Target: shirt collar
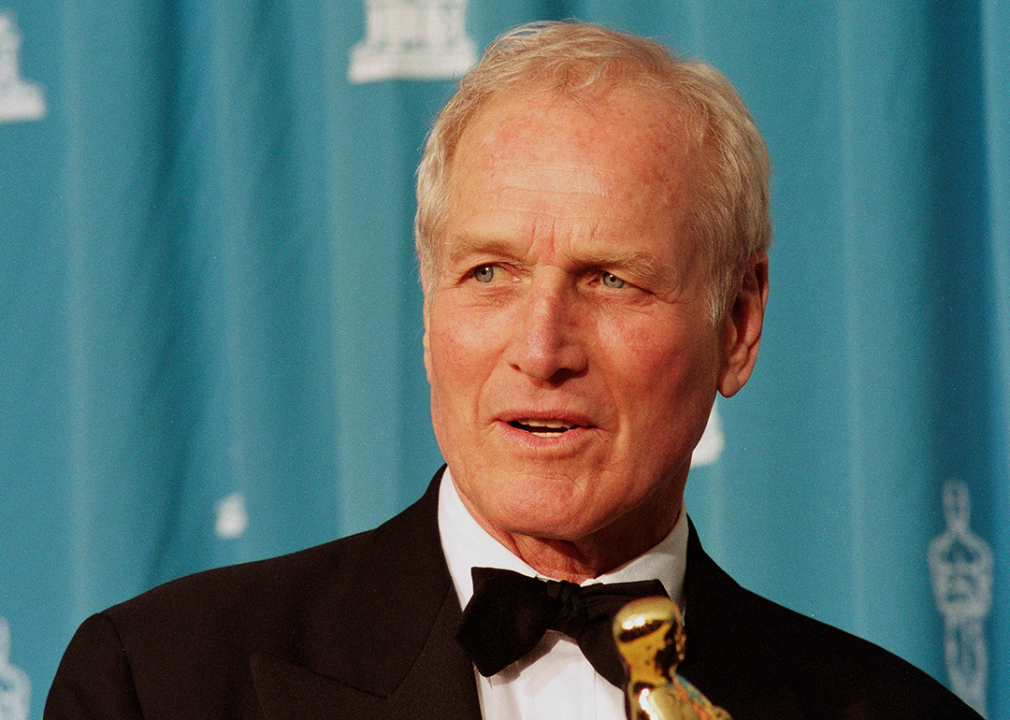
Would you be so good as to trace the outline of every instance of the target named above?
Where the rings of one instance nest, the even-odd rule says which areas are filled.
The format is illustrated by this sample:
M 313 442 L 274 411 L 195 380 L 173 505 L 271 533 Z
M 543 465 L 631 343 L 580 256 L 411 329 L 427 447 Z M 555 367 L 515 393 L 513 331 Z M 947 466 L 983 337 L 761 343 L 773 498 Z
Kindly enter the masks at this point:
M 507 569 L 529 576 L 544 577 L 497 541 L 479 525 L 462 503 L 451 477 L 448 467 L 442 477 L 439 493 L 438 521 L 442 547 L 461 607 L 465 607 L 473 593 L 470 569 L 475 566 Z M 645 553 L 608 573 L 584 583 L 589 584 L 600 582 L 625 582 L 658 579 L 675 602 L 683 609 L 683 590 L 688 539 L 688 524 L 683 507 L 672 530 L 661 542 Z

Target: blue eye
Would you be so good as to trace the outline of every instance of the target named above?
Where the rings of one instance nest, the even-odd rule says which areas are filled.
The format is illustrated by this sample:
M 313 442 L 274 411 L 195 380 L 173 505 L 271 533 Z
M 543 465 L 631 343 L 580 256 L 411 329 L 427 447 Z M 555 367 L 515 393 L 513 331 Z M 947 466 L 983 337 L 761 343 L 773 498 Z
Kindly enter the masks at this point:
M 476 268 L 472 271 L 473 278 L 478 282 L 483 283 L 490 283 L 494 279 L 496 268 L 494 265 L 484 265 Z
M 624 280 L 608 272 L 604 272 L 602 275 L 601 282 L 605 287 L 617 289 L 623 288 L 626 284 Z

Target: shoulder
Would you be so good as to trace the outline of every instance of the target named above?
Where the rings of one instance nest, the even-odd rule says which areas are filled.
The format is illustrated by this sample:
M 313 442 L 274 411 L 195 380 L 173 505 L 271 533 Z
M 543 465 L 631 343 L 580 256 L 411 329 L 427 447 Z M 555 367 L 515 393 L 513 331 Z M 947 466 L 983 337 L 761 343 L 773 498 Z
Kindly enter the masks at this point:
M 206 623 L 222 627 L 237 626 L 250 621 L 262 623 L 293 601 L 297 604 L 311 603 L 322 597 L 333 597 L 354 575 L 358 561 L 369 542 L 369 533 L 364 533 L 278 557 L 207 570 L 167 582 L 98 614 L 114 622 L 121 633 L 142 632 L 163 623 L 202 625 Z
M 767 625 L 766 637 L 777 659 L 786 670 L 791 686 L 810 715 L 823 717 L 912 718 L 975 718 L 975 714 L 939 682 L 907 661 L 871 642 L 751 594 L 755 619 L 762 618 Z
M 176 637 L 180 627 L 211 627 L 216 635 L 238 633 L 248 637 L 250 627 L 261 642 L 282 642 L 295 627 L 322 613 L 329 618 L 333 607 L 351 607 L 362 603 L 368 595 L 385 590 L 392 594 L 417 577 L 439 577 L 438 568 L 443 562 L 431 489 L 419 501 L 378 528 L 279 557 L 213 569 L 171 581 L 101 613 L 115 624 L 121 634 L 157 632 L 158 625 L 175 626 Z
M 179 717 L 200 714 L 207 703 L 225 703 L 232 708 L 257 707 L 250 670 L 250 658 L 266 655 L 337 676 L 347 674 L 345 666 L 362 657 L 362 649 L 386 632 L 398 646 L 406 641 L 395 633 L 401 625 L 390 620 L 435 613 L 451 586 L 439 543 L 436 512 L 430 490 L 421 500 L 379 528 L 284 556 L 209 570 L 174 580 L 88 618 L 77 631 L 62 659 L 50 696 L 52 717 L 134 717 L 135 713 L 105 708 L 108 701 L 127 702 L 132 708 L 173 707 Z M 93 712 L 76 711 L 82 703 L 100 709 Z
M 686 676 L 708 695 L 710 686 L 718 690 L 712 700 L 725 706 L 736 720 L 766 716 L 768 707 L 792 708 L 796 717 L 884 719 L 973 718 L 979 717 L 933 678 L 899 657 L 870 642 L 789 609 L 740 587 L 703 552 L 695 535 L 689 550 L 687 589 L 688 657 L 683 667 Z M 752 698 L 763 698 L 770 704 L 757 714 L 753 713 Z M 692 659 L 692 641 L 697 652 Z
M 346 563 L 353 562 L 354 547 L 368 540 L 355 537 L 275 559 L 206 571 L 170 582 L 88 618 L 79 627 L 64 654 L 47 697 L 45 718 L 139 718 L 150 715 L 153 708 L 173 708 L 173 716 L 201 716 L 204 704 L 226 702 L 235 717 L 255 716 L 257 701 L 248 661 L 256 652 L 279 653 L 294 639 L 286 623 L 297 622 L 311 627 L 318 615 L 313 608 L 340 591 L 335 583 Z

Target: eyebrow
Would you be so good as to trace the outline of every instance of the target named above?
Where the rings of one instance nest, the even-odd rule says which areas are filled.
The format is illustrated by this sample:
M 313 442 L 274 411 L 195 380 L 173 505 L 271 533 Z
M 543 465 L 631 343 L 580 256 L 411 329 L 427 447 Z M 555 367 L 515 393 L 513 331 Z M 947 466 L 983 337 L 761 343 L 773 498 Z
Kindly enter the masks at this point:
M 466 234 L 452 237 L 451 242 L 442 242 L 445 260 L 450 264 L 454 264 L 469 256 L 481 254 L 510 257 L 516 257 L 515 244 L 499 239 Z M 446 252 L 446 245 L 450 246 Z
M 681 281 L 676 270 L 665 263 L 658 262 L 656 258 L 646 253 L 632 251 L 625 253 L 601 254 L 595 255 L 590 253 L 582 257 L 582 261 L 589 267 L 605 270 L 633 283 L 656 288 L 670 285 L 670 283 L 679 284 Z

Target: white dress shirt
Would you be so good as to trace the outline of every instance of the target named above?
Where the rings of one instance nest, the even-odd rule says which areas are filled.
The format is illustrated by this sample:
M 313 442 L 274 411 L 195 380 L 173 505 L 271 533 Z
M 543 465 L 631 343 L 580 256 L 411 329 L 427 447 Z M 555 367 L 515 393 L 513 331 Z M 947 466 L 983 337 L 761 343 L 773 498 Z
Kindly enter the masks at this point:
M 599 675 L 585 658 L 575 641 L 556 631 L 547 631 L 543 639 L 528 655 L 489 678 L 485 678 L 475 671 L 482 713 L 484 720 L 625 720 L 624 693 Z M 509 569 L 529 576 L 543 577 L 488 534 L 469 513 L 461 501 L 447 468 L 440 486 L 438 518 L 442 547 L 461 607 L 465 607 L 473 593 L 470 569 L 476 566 Z M 658 579 L 682 609 L 688 533 L 686 515 L 683 510 L 674 527 L 666 538 L 648 552 L 611 572 L 584 583 L 623 582 Z

